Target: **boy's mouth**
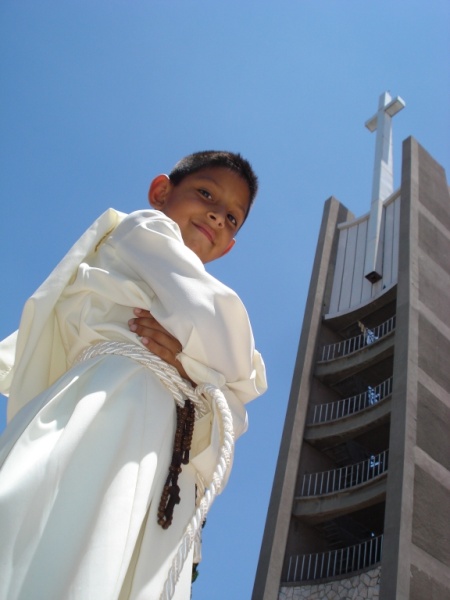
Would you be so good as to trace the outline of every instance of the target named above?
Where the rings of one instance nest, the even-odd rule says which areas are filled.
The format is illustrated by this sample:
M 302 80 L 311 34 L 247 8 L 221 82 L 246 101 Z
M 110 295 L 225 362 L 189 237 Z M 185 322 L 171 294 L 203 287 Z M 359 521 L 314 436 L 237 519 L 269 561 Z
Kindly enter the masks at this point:
M 195 226 L 209 241 L 212 245 L 214 242 L 214 235 L 212 231 L 207 227 L 199 224 L 194 224 Z

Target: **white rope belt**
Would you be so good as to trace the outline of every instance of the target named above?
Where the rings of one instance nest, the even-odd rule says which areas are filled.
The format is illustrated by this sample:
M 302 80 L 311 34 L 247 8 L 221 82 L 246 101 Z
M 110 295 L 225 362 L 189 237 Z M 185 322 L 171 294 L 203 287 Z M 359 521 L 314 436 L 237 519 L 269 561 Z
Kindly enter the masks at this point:
M 178 405 L 183 406 L 186 396 L 195 404 L 196 418 L 203 416 L 215 405 L 221 422 L 221 442 L 219 450 L 217 463 L 212 476 L 211 482 L 207 488 L 203 485 L 202 495 L 197 503 L 197 507 L 185 531 L 177 552 L 174 558 L 159 600 L 169 600 L 173 597 L 179 576 L 196 537 L 199 533 L 202 525 L 215 498 L 221 491 L 224 480 L 228 471 L 231 467 L 234 448 L 234 438 L 233 425 L 231 413 L 225 398 L 221 390 L 209 383 L 204 383 L 194 388 L 180 376 L 176 369 L 149 351 L 135 344 L 119 342 L 104 342 L 88 347 L 77 357 L 77 363 L 102 355 L 119 355 L 133 359 L 154 372 L 163 384 L 169 389 Z

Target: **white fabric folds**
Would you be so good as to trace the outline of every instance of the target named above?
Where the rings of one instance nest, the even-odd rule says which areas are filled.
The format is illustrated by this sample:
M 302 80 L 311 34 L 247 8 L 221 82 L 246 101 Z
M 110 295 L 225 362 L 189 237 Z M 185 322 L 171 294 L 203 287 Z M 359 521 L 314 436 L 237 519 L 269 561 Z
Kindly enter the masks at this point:
M 88 346 L 105 341 L 140 343 L 126 326 L 134 307 L 148 308 L 159 322 L 179 339 L 184 349 L 179 358 L 195 383 L 211 382 L 222 389 L 232 414 L 235 439 L 248 427 L 244 404 L 266 390 L 264 365 L 255 347 L 247 313 L 235 293 L 208 274 L 195 254 L 184 246 L 177 225 L 158 211 L 139 211 L 128 216 L 110 209 L 93 224 L 26 304 L 18 332 L 0 344 L 0 391 L 10 394 L 8 409 L 9 424 L 0 442 L 0 598 L 11 600 L 47 599 L 82 600 L 153 600 L 159 597 L 170 563 L 194 508 L 196 471 L 191 463 L 180 476 L 181 502 L 174 511 L 174 521 L 167 531 L 156 525 L 157 506 L 170 461 L 176 419 L 174 400 L 154 374 L 140 364 L 123 356 L 100 356 L 75 365 L 76 356 Z M 193 451 L 197 468 L 208 477 L 217 457 L 218 424 L 210 411 L 198 422 Z M 187 561 L 175 592 L 176 600 L 188 600 L 190 592 L 190 565 Z

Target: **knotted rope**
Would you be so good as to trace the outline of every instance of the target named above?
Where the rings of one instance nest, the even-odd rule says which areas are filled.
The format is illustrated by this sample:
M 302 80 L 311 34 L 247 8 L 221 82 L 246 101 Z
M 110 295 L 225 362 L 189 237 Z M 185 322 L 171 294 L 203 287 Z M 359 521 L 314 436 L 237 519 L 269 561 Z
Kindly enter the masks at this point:
M 189 398 L 195 405 L 197 418 L 204 416 L 210 409 L 207 402 L 201 396 L 188 382 L 181 377 L 176 369 L 146 349 L 133 343 L 117 342 L 108 341 L 95 344 L 86 348 L 76 359 L 76 363 L 84 361 L 97 356 L 106 355 L 118 355 L 127 357 L 133 359 L 154 372 L 171 393 L 178 406 L 183 407 L 184 403 L 185 397 Z
M 215 407 L 220 420 L 221 442 L 218 455 L 217 463 L 208 488 L 198 473 L 200 493 L 200 498 L 197 503 L 197 507 L 184 533 L 177 552 L 173 560 L 159 600 L 172 600 L 176 584 L 195 539 L 199 535 L 202 525 L 215 498 L 221 491 L 227 473 L 231 466 L 234 449 L 234 436 L 232 416 L 225 398 L 221 390 L 209 383 L 201 384 L 194 389 L 190 384 L 181 377 L 176 369 L 144 348 L 135 344 L 119 342 L 103 342 L 86 348 L 79 356 L 76 362 L 81 362 L 102 355 L 118 355 L 130 358 L 151 369 L 172 394 L 177 405 L 183 408 L 186 396 L 192 401 L 195 407 L 196 419 L 200 418 Z

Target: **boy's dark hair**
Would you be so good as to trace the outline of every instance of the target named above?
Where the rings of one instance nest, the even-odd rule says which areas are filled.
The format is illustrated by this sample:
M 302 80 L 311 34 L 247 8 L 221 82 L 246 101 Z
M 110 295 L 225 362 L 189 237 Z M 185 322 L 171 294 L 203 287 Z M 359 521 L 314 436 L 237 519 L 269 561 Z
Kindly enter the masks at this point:
M 181 159 L 174 167 L 169 175 L 171 182 L 176 186 L 186 177 L 205 168 L 217 167 L 226 168 L 240 176 L 247 183 L 249 190 L 249 207 L 246 216 L 247 216 L 256 195 L 258 187 L 258 179 L 249 162 L 238 153 L 234 153 L 225 151 L 201 151 L 189 155 Z

